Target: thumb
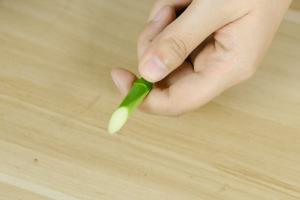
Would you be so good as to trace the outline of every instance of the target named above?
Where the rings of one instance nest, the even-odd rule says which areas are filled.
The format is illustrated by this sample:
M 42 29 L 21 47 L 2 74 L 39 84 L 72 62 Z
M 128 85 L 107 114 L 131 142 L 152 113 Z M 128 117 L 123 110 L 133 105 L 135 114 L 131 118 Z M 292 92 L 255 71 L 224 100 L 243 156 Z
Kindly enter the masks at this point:
M 181 15 L 161 32 L 153 41 L 142 57 L 139 64 L 139 71 L 142 77 L 151 82 L 156 82 L 161 80 L 182 64 L 192 51 L 211 34 L 219 28 L 232 20 L 228 16 L 228 11 L 224 12 L 219 15 L 211 14 L 213 9 L 214 14 L 220 12 L 220 6 L 219 5 L 216 12 L 215 8 L 210 4 L 199 4 L 198 1 L 193 1 Z

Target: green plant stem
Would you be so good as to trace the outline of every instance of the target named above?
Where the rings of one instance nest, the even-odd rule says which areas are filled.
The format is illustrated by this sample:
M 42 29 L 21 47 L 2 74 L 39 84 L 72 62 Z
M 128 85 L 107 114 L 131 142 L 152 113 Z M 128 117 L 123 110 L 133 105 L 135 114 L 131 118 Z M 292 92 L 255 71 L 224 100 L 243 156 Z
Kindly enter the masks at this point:
M 118 132 L 126 122 L 129 117 L 134 111 L 142 102 L 143 100 L 148 94 L 151 90 L 153 86 L 153 83 L 151 83 L 142 78 L 139 78 L 141 79 L 136 80 L 133 85 L 128 94 L 121 103 L 118 108 L 113 114 L 109 123 L 108 130 L 111 134 Z

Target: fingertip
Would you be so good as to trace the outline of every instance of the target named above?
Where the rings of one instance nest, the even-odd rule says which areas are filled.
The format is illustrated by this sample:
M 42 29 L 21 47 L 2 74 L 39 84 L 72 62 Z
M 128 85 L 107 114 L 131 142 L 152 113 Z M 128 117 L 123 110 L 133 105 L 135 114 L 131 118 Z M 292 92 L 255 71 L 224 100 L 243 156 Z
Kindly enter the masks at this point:
M 131 72 L 122 68 L 115 68 L 111 70 L 111 73 L 112 79 L 116 86 L 119 90 L 122 96 L 124 96 L 127 94 L 131 87 L 133 83 L 136 79 L 136 76 Z

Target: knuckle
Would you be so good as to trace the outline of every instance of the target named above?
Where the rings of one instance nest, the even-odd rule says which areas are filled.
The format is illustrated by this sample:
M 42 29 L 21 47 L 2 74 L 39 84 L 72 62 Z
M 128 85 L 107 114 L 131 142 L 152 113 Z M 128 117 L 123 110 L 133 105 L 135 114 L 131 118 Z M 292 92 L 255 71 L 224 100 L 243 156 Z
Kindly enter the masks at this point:
M 151 27 L 151 23 L 150 21 L 139 35 L 138 40 L 138 42 L 143 42 L 148 39 L 149 39 L 149 31 L 151 31 L 152 25 Z
M 166 38 L 165 37 L 165 42 L 167 50 L 172 56 L 181 60 L 185 60 L 187 56 L 187 46 L 185 41 L 184 41 L 179 37 L 174 36 L 170 36 Z
M 144 28 L 142 32 L 140 32 L 140 33 L 137 40 L 139 44 L 140 43 L 152 42 L 154 38 L 154 36 L 152 32 L 154 31 L 154 27 L 155 28 L 153 23 L 152 22 L 148 22 L 148 23 L 145 28 Z

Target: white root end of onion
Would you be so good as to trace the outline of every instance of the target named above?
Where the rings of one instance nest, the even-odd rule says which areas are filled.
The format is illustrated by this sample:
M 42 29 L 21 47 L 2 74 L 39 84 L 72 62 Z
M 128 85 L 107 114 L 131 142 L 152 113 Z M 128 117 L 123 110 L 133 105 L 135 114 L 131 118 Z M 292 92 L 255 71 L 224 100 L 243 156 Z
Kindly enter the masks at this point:
M 126 122 L 128 118 L 129 114 L 128 108 L 124 107 L 120 107 L 112 114 L 108 127 L 108 132 L 111 134 L 113 134 L 119 131 L 123 126 Z

